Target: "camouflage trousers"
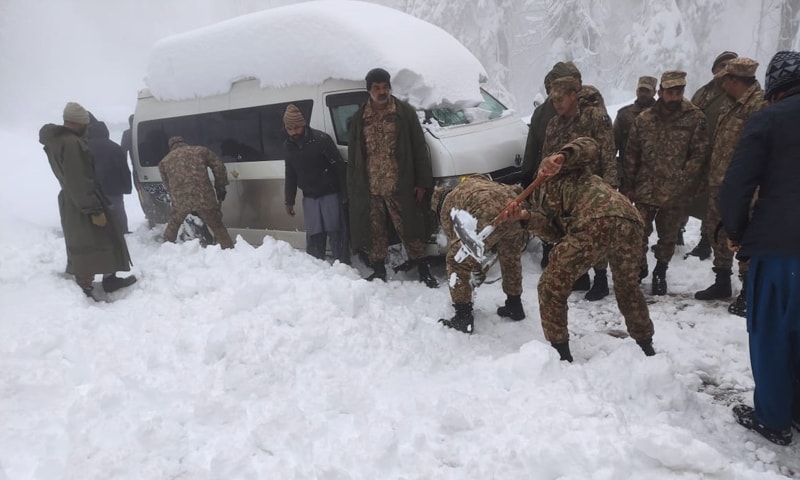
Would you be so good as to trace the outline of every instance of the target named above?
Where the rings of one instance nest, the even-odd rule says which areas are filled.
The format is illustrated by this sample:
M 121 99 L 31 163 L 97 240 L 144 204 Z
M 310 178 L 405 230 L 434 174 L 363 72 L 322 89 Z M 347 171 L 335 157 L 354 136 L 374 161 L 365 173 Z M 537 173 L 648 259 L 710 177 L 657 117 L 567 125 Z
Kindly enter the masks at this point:
M 420 240 L 405 241 L 403 233 L 403 220 L 399 202 L 396 197 L 370 195 L 369 216 L 369 229 L 371 237 L 371 247 L 368 253 L 371 262 L 384 262 L 387 256 L 389 244 L 387 228 L 387 214 L 391 221 L 406 250 L 409 260 L 417 260 L 426 256 L 426 244 Z
M 502 280 L 502 288 L 506 295 L 518 296 L 522 294 L 521 250 L 523 242 L 523 232 L 519 222 L 508 222 L 500 225 L 484 242 L 486 252 L 495 247 L 500 265 Z M 446 265 L 452 302 L 455 304 L 472 302 L 473 287 L 471 283 L 472 273 L 481 271 L 482 266 L 474 258 L 468 257 L 459 263 L 454 258 L 461 246 L 460 240 L 456 239 L 451 244 L 446 259 Z
M 171 208 L 170 215 L 167 226 L 164 232 L 164 238 L 168 241 L 175 243 L 179 229 L 185 218 L 188 214 L 193 213 L 200 217 L 213 234 L 216 240 L 223 249 L 233 248 L 234 244 L 229 234 L 222 221 L 222 213 L 219 208 L 209 209 L 181 209 Z
M 685 208 L 672 206 L 656 206 L 636 203 L 635 205 L 644 221 L 644 236 L 640 239 L 641 249 L 639 256 L 641 265 L 646 265 L 646 258 L 649 238 L 653 231 L 653 224 L 655 220 L 655 228 L 658 235 L 658 240 L 654 249 L 655 259 L 668 264 L 674 254 L 679 232 L 685 215 Z
M 728 248 L 727 244 L 728 236 L 724 228 L 720 228 L 717 232 L 717 227 L 721 221 L 721 216 L 719 208 L 719 198 L 720 186 L 709 187 L 709 201 L 706 219 L 703 224 L 707 238 L 711 244 L 714 255 L 713 266 L 718 268 L 731 269 L 733 263 L 734 253 Z M 739 272 L 742 274 L 748 271 L 748 262 L 739 261 Z
M 540 316 L 545 338 L 552 343 L 562 343 L 569 339 L 567 315 L 568 311 L 567 301 L 574 281 L 600 258 L 605 257 L 609 260 L 617 305 L 625 321 L 628 332 L 636 341 L 651 338 L 655 331 L 644 296 L 639 286 L 639 264 L 640 246 L 643 229 L 639 223 L 618 217 L 605 217 L 598 219 L 584 231 L 566 236 L 556 244 L 550 254 L 548 266 L 541 275 L 537 288 L 539 297 Z

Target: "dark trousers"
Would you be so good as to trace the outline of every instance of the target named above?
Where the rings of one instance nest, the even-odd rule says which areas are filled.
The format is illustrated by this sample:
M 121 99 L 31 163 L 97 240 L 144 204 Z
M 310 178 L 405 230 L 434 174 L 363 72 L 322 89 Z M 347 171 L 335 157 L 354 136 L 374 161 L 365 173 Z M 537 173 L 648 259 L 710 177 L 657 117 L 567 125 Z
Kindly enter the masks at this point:
M 748 277 L 747 304 L 747 326 L 749 334 L 751 365 L 755 382 L 754 400 L 756 419 L 770 429 L 781 430 L 789 429 L 792 418 L 800 419 L 800 256 L 778 255 L 759 255 L 751 257 Z

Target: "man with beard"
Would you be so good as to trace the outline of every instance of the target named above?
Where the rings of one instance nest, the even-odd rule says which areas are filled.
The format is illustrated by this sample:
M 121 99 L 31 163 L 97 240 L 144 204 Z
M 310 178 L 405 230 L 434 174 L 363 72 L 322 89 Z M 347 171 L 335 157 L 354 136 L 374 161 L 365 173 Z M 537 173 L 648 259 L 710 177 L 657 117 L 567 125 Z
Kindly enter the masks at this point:
M 347 171 L 347 189 L 350 209 L 351 229 L 351 243 L 353 251 L 366 251 L 374 272 L 367 280 L 386 280 L 385 262 L 388 255 L 390 220 L 405 249 L 410 261 L 418 266 L 419 280 L 431 288 L 439 287 L 431 272 L 426 256 L 426 241 L 430 236 L 430 226 L 427 220 L 433 185 L 432 167 L 423 132 L 415 108 L 391 94 L 390 74 L 384 69 L 376 68 L 369 71 L 365 77 L 369 100 L 352 117 L 350 126 Z
M 755 77 L 756 69 L 759 64 L 750 58 L 739 57 L 729 61 L 724 69 L 718 72 L 715 77 L 720 81 L 723 89 L 732 102 L 721 111 L 714 138 L 708 177 L 708 209 L 704 226 L 707 237 L 711 239 L 714 255 L 713 270 L 716 276 L 714 284 L 704 290 L 696 292 L 695 298 L 701 300 L 725 299 L 732 295 L 731 281 L 733 257 L 734 253 L 727 246 L 727 233 L 723 230 L 714 232 L 720 221 L 719 198 L 720 187 L 747 120 L 766 105 L 761 87 Z M 746 316 L 746 281 L 748 266 L 747 261 L 739 261 L 739 275 L 742 282 L 742 289 L 737 299 L 729 308 L 730 313 Z
M 658 80 L 654 77 L 648 76 L 641 76 L 638 81 L 636 93 L 637 98 L 634 103 L 619 109 L 613 124 L 613 130 L 615 145 L 618 155 L 617 159 L 618 173 L 621 177 L 622 167 L 622 162 L 625 155 L 625 149 L 633 122 L 636 117 L 645 110 L 655 104 L 655 97 L 657 84 Z
M 330 238 L 331 248 L 334 259 L 346 264 L 350 262 L 349 248 L 342 206 L 347 200 L 342 194 L 345 190 L 345 167 L 344 162 L 333 141 L 326 133 L 308 127 L 301 111 L 293 104 L 288 104 L 283 119 L 288 136 L 284 144 L 286 150 L 285 171 L 285 206 L 287 214 L 295 216 L 294 204 L 298 187 L 303 191 L 303 210 L 306 229 L 307 254 L 324 260 L 328 236 Z
M 647 256 L 648 239 L 653 229 L 654 219 L 659 240 L 654 249 L 657 263 L 653 271 L 652 295 L 663 295 L 667 293 L 666 271 L 675 249 L 680 225 L 688 205 L 688 199 L 697 187 L 698 178 L 706 159 L 709 143 L 705 116 L 700 109 L 684 98 L 687 73 L 680 71 L 667 71 L 662 75 L 658 101 L 634 120 L 623 161 L 623 193 L 635 204 L 642 217 L 645 227 L 642 243 L 640 277 L 647 277 Z

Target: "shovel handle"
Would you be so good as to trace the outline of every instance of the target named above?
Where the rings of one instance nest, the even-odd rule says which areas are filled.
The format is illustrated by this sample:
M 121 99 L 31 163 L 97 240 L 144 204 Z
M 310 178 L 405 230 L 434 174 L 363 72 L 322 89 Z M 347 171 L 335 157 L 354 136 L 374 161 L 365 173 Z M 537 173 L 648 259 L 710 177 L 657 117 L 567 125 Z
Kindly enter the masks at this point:
M 534 190 L 542 184 L 546 180 L 551 177 L 546 175 L 537 174 L 537 176 L 530 185 L 523 190 L 513 201 L 514 203 L 518 203 L 524 200 L 532 194 Z M 491 222 L 491 225 L 496 226 L 498 221 L 500 217 L 509 207 L 507 206 L 497 214 Z

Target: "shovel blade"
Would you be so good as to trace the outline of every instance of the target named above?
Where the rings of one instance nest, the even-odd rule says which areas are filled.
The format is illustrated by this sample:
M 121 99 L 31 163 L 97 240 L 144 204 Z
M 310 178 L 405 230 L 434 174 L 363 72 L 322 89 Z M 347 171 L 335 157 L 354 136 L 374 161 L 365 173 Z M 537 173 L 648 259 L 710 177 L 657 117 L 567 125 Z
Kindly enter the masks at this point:
M 453 228 L 457 236 L 462 244 L 461 248 L 455 258 L 456 261 L 461 262 L 469 255 L 481 264 L 484 260 L 485 246 L 484 240 L 493 232 L 494 227 L 490 225 L 486 226 L 480 233 L 476 232 L 477 221 L 472 215 L 465 211 L 461 210 L 455 210 L 450 214 L 453 221 Z

